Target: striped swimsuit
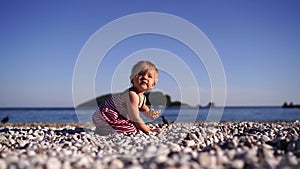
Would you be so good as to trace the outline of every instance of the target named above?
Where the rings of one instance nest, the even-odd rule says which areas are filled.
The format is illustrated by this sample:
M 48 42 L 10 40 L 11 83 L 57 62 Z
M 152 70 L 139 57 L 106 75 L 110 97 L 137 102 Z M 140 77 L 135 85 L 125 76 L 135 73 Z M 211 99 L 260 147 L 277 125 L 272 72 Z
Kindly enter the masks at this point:
M 93 117 L 93 121 L 96 127 L 96 129 L 101 131 L 107 130 L 111 130 L 113 129 L 118 132 L 136 132 L 137 130 L 133 123 L 129 118 L 128 116 L 126 103 L 123 100 L 120 93 L 116 94 L 115 94 L 100 105 L 98 110 L 94 113 Z M 145 100 L 145 98 L 142 104 L 143 105 Z

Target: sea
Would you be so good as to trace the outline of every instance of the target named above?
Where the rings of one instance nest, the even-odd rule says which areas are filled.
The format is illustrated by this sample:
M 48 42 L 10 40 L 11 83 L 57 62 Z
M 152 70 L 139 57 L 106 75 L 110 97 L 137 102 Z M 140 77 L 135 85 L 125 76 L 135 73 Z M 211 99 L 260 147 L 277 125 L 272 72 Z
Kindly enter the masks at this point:
M 161 116 L 165 116 L 170 122 L 188 122 L 211 121 L 221 122 L 222 121 L 264 121 L 262 122 L 271 121 L 293 121 L 300 120 L 300 108 L 292 108 L 270 107 L 233 107 L 217 108 L 219 107 L 211 108 L 181 108 L 177 107 L 175 108 L 159 108 L 163 110 L 162 111 Z M 44 123 L 67 123 L 88 122 L 92 122 L 92 116 L 95 111 L 94 108 L 77 109 L 73 108 L 0 108 L 0 124 L 2 119 L 7 119 L 9 123 L 33 123 L 37 122 Z M 163 118 L 159 118 L 155 120 L 149 120 L 143 116 L 141 117 L 147 122 L 161 122 Z

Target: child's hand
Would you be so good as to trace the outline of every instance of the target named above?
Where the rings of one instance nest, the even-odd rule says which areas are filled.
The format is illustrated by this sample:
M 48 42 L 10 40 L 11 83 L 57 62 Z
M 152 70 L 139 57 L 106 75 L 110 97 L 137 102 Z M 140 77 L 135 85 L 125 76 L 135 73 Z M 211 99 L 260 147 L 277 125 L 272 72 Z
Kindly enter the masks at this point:
M 150 129 L 150 132 L 154 132 L 159 133 L 162 131 L 158 129 Z
M 156 111 L 153 109 L 151 109 L 149 110 L 150 118 L 154 120 L 158 118 L 161 112 L 161 110 L 160 109 Z

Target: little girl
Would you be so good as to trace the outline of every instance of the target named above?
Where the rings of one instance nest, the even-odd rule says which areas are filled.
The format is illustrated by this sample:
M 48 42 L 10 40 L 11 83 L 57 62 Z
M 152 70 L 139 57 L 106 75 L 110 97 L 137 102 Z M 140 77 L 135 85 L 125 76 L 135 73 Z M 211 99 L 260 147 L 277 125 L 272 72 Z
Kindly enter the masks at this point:
M 130 79 L 132 86 L 128 89 L 121 93 L 114 94 L 100 105 L 98 110 L 94 113 L 93 118 L 94 123 L 96 126 L 96 130 L 99 134 L 104 135 L 111 133 L 113 129 L 118 132 L 136 132 L 138 129 L 147 134 L 150 132 L 161 132 L 157 129 L 149 129 L 145 123 L 140 116 L 139 112 L 143 113 L 147 118 L 152 119 L 157 119 L 161 110 L 155 111 L 151 109 L 146 105 L 146 98 L 144 94 L 147 91 L 151 90 L 156 85 L 158 78 L 158 70 L 156 66 L 152 63 L 148 61 L 140 61 L 134 65 L 131 72 Z

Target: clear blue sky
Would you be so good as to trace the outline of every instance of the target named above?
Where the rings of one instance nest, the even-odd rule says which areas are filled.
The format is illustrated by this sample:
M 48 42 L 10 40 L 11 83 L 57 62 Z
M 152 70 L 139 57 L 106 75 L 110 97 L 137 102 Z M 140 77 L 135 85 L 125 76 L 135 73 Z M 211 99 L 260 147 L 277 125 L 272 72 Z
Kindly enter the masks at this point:
M 185 19 L 197 26 L 210 40 L 216 49 L 223 64 L 226 76 L 227 86 L 227 105 L 281 105 L 285 100 L 300 104 L 300 17 L 300 0 L 263 0 L 245 1 L 241 0 L 219 1 L 140 1 L 136 0 L 126 1 L 86 1 L 72 0 L 30 1 L 2 0 L 0 5 L 0 107 L 30 107 L 34 106 L 41 107 L 45 106 L 58 107 L 73 106 L 72 95 L 72 76 L 77 57 L 89 37 L 106 24 L 116 19 L 130 14 L 142 12 L 159 12 L 172 14 Z M 116 65 L 127 56 L 136 51 L 146 48 L 159 48 L 170 51 L 182 57 L 194 73 L 199 85 L 201 101 L 202 106 L 210 101 L 210 84 L 208 76 L 201 64 L 188 59 L 191 52 L 181 44 L 170 39 L 153 35 L 145 35 L 126 40 L 112 50 L 100 66 L 95 82 L 97 95 L 105 94 L 110 92 L 109 83 L 111 79 L 110 75 L 114 70 L 112 65 Z M 174 100 L 180 100 L 180 93 L 176 92 L 176 86 L 172 88 L 175 83 L 173 79 L 162 73 L 157 88 L 172 96 Z M 182 101 L 195 105 L 192 97 Z M 128 79 L 129 71 L 124 73 L 124 78 Z

